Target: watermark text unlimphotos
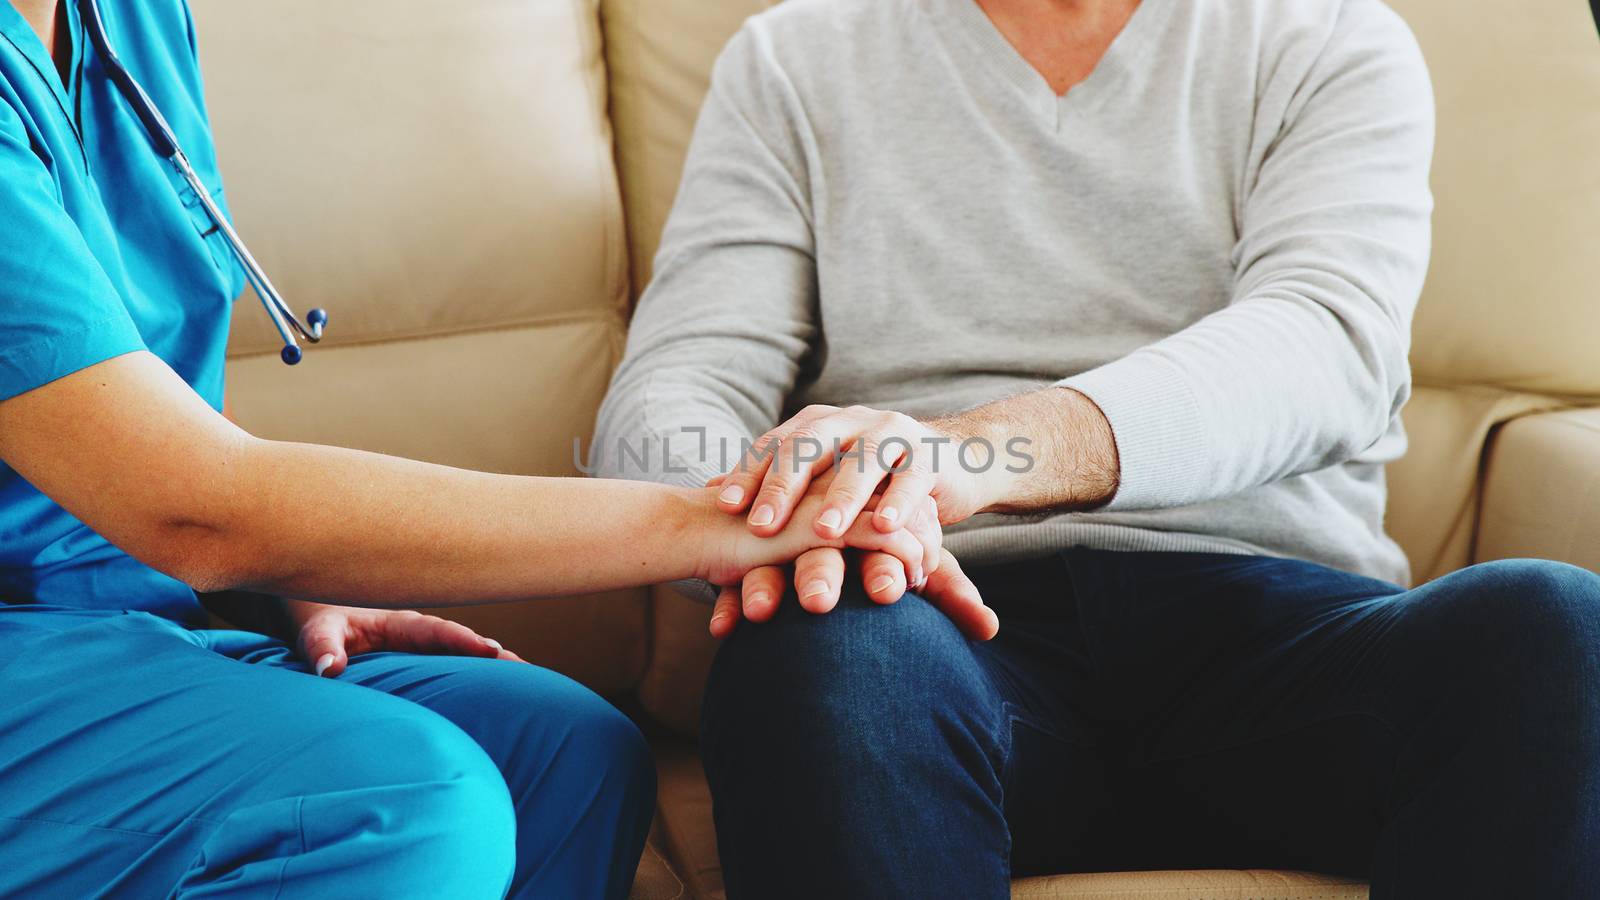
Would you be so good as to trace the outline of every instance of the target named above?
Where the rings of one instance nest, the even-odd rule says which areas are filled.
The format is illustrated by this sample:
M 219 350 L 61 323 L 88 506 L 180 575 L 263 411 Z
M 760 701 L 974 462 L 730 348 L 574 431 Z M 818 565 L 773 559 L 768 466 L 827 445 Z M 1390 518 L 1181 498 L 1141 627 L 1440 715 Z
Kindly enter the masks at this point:
M 854 465 L 858 471 L 866 472 L 870 458 L 877 469 L 897 474 L 918 465 L 929 474 L 937 474 L 946 466 L 957 465 L 970 474 L 982 474 L 999 465 L 1012 474 L 1028 474 L 1035 466 L 1031 440 L 1020 435 L 1007 439 L 1000 448 L 987 438 L 973 437 L 958 441 L 951 437 L 927 435 L 915 442 L 895 436 L 870 447 L 859 440 L 847 448 L 836 438 L 830 447 L 814 437 L 799 435 L 785 441 L 771 440 L 758 447 L 749 437 L 733 441 L 725 436 L 712 440 L 706 427 L 683 427 L 677 435 L 616 440 L 611 447 L 596 446 L 585 456 L 581 438 L 573 437 L 573 465 L 582 473 L 592 475 L 598 471 L 624 478 L 654 473 L 679 474 L 760 470 L 781 456 L 797 471 L 811 471 L 817 463 L 830 458 L 839 469 Z M 786 443 L 793 448 L 787 455 L 779 452 Z

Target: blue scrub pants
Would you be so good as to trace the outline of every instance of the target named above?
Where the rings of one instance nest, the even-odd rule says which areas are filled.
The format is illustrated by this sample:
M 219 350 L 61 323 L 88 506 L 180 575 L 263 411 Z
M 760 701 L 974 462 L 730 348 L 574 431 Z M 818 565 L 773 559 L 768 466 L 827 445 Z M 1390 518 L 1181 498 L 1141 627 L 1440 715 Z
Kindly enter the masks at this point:
M 531 665 L 484 659 L 380 653 L 354 657 L 339 680 L 316 678 L 279 640 L 241 631 L 195 631 L 147 614 L 0 605 L 0 897 L 206 897 L 361 898 L 625 897 L 652 817 L 655 778 L 647 746 L 633 724 L 598 696 L 561 675 Z

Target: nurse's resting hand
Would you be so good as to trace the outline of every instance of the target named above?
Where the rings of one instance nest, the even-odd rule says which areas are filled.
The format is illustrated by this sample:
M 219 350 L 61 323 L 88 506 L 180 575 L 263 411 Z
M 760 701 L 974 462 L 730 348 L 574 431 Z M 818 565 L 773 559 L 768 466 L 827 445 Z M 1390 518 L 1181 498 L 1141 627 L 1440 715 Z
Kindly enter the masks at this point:
M 420 612 L 343 607 L 290 599 L 286 604 L 288 614 L 297 628 L 296 650 L 320 677 L 337 677 L 345 670 L 350 656 L 383 651 L 490 658 L 522 662 L 519 657 L 492 639 L 483 637 L 462 624 Z

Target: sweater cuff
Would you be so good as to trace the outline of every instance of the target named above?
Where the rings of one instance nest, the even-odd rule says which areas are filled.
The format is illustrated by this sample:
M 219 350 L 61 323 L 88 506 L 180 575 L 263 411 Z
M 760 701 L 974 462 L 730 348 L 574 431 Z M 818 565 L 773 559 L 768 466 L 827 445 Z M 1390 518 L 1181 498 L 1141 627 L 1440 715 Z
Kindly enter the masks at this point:
M 720 589 L 708 581 L 701 579 L 684 579 L 672 582 L 668 585 L 679 594 L 691 600 L 708 605 L 713 605 L 720 593 Z
M 1138 352 L 1056 383 L 1082 393 L 1097 405 L 1110 424 L 1118 453 L 1120 474 L 1117 491 L 1105 510 L 1128 510 L 1173 507 L 1191 502 L 1203 493 L 1207 453 L 1206 429 L 1191 388 L 1179 368 L 1156 354 Z

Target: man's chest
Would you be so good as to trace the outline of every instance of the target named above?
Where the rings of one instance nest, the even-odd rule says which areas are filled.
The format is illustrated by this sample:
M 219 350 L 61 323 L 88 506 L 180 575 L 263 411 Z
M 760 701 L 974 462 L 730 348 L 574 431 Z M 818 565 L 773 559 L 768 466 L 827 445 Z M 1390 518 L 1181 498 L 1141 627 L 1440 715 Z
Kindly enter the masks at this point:
M 993 130 L 953 117 L 943 142 L 910 139 L 908 131 L 885 128 L 873 139 L 842 141 L 824 150 L 826 199 L 816 207 L 817 266 L 824 310 L 845 305 L 855 315 L 985 330 L 1004 320 L 1004 328 L 1135 327 L 1155 335 L 1169 333 L 1226 304 L 1231 288 L 1243 152 L 1181 134 L 1181 123 L 1134 123 L 1122 132 L 1101 122 L 1064 122 L 1061 131 Z

